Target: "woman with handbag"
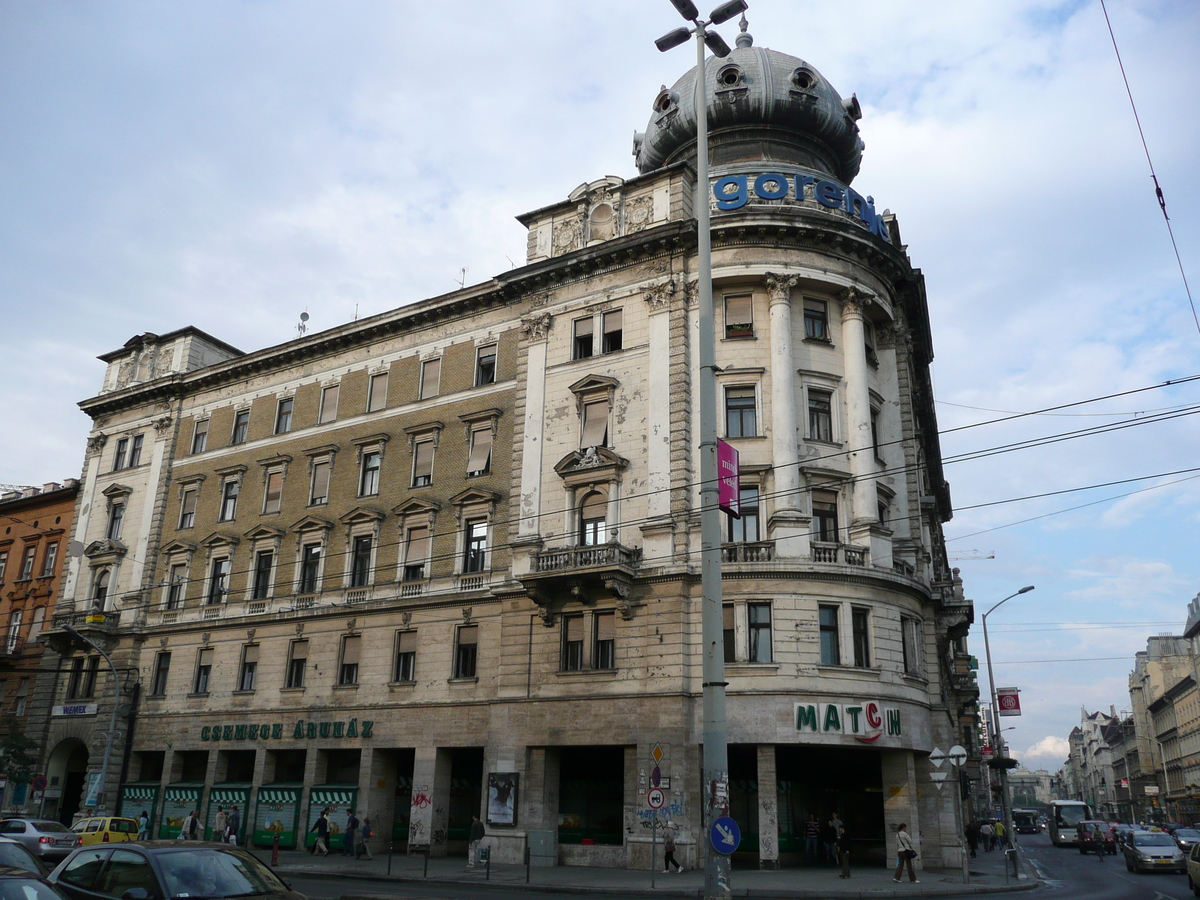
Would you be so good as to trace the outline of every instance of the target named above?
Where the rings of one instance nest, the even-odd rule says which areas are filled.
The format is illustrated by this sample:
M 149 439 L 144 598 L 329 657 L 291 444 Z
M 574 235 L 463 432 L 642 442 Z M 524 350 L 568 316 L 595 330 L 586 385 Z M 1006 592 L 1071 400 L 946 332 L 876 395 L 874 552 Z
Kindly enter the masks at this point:
M 897 837 L 898 841 L 897 864 L 894 874 L 893 882 L 900 883 L 902 872 L 907 865 L 908 878 L 911 883 L 918 883 L 913 865 L 913 861 L 917 855 L 912 843 L 911 837 L 907 831 L 906 823 L 902 823 L 898 826 Z

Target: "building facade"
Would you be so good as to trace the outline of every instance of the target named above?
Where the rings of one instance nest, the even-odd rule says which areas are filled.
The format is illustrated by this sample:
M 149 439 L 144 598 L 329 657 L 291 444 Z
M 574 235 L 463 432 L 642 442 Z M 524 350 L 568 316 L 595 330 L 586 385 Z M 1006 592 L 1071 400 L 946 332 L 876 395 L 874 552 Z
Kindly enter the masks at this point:
M 93 419 L 77 539 L 87 548 L 73 573 L 73 606 L 59 617 L 113 651 L 128 736 L 123 763 L 94 784 L 97 804 L 152 811 L 156 835 L 173 836 L 186 810 L 240 805 L 250 842 L 300 843 L 322 808 L 363 811 L 401 846 L 461 853 L 472 813 L 486 819 L 495 861 L 517 862 L 535 841 L 558 863 L 646 867 L 654 828 L 671 819 L 686 866 L 702 855 L 697 321 L 693 71 L 655 97 L 649 129 L 636 140 L 639 175 L 583 183 L 563 201 L 519 217 L 529 233 L 526 265 L 482 284 L 247 354 L 195 330 L 139 337 L 109 355 L 103 391 L 81 405 Z M 947 563 L 941 528 L 952 512 L 941 463 L 929 368 L 932 350 L 923 278 L 907 257 L 895 218 L 850 187 L 859 163 L 858 110 L 803 60 L 758 47 L 744 31 L 733 54 L 708 70 L 713 178 L 699 193 L 711 205 L 721 436 L 740 452 L 740 518 L 729 518 L 721 552 L 730 752 L 729 811 L 742 826 L 742 853 L 763 868 L 799 861 L 808 814 L 852 822 L 864 861 L 894 856 L 896 825 L 907 821 L 927 865 L 958 865 L 963 846 L 955 792 L 930 777 L 929 750 L 961 743 L 976 754 L 978 692 L 965 643 L 973 606 Z M 49 759 L 92 742 L 107 713 L 98 694 L 98 713 L 54 724 Z M 116 464 L 116 445 L 140 432 L 147 463 L 134 471 Z M 65 654 L 60 694 L 83 653 L 60 628 L 48 638 Z

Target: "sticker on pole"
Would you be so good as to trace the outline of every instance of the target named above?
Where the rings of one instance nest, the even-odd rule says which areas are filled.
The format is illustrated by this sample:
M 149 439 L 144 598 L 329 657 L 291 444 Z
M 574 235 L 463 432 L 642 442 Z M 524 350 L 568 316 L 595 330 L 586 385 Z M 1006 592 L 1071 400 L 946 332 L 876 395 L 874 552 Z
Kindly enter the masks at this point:
M 722 854 L 732 854 L 739 847 L 741 838 L 740 829 L 734 820 L 727 816 L 721 816 L 714 822 L 710 833 L 710 840 L 715 851 Z
M 652 809 L 661 809 L 665 805 L 666 799 L 665 792 L 659 788 L 653 788 L 647 792 L 647 805 Z

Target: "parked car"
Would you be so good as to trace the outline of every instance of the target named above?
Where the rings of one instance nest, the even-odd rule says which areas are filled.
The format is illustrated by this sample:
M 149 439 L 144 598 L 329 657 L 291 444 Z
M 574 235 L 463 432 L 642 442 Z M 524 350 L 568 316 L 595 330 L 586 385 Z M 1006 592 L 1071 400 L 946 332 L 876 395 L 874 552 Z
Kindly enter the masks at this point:
M 266 900 L 305 900 L 267 866 L 247 851 L 226 844 L 155 840 L 121 844 L 98 844 L 76 850 L 55 869 L 49 880 L 71 900 L 110 900 L 114 897 L 141 900 L 156 898 L 200 897 L 206 900 L 252 896 Z
M 1164 832 L 1135 831 L 1129 837 L 1123 849 L 1127 869 L 1132 872 L 1153 871 L 1160 870 L 1182 872 L 1187 872 L 1187 858 L 1170 835 Z
M 1195 896 L 1200 896 L 1200 842 L 1193 845 L 1188 854 L 1186 868 L 1188 879 L 1188 885 Z
M 1188 853 L 1193 845 L 1200 841 L 1200 830 L 1192 827 L 1181 827 L 1174 832 L 1173 836 L 1182 851 Z
M 80 838 L 59 822 L 52 820 L 25 818 L 9 818 L 0 821 L 0 837 L 4 837 L 17 841 L 22 844 L 36 856 L 43 860 L 61 860 L 81 844 Z
M 1103 853 L 1111 855 L 1115 855 L 1117 851 L 1116 837 L 1109 823 L 1105 821 L 1095 820 L 1084 820 L 1076 826 L 1080 853 Z
M 33 873 L 24 868 L 17 866 L 0 865 L 0 898 L 19 898 L 19 900 L 66 900 L 65 896 L 49 883 L 43 875 Z
M 112 817 L 92 817 L 79 820 L 70 829 L 81 837 L 83 847 L 98 843 L 137 841 L 139 830 L 138 822 L 132 818 Z
M 44 877 L 49 875 L 50 869 L 19 842 L 4 838 L 0 838 L 0 867 L 21 869 Z

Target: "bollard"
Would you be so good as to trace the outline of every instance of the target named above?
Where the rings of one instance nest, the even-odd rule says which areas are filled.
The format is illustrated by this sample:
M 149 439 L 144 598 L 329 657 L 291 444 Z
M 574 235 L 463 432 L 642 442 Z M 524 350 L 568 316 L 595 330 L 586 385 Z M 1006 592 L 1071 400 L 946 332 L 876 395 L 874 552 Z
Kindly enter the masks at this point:
M 273 868 L 278 866 L 279 858 L 279 833 L 275 832 L 273 839 L 271 858 L 271 865 Z
M 529 847 L 527 843 L 524 850 L 524 859 L 526 870 L 525 884 L 530 884 L 530 877 L 531 855 Z
M 423 853 L 424 858 L 423 871 L 423 878 L 427 878 L 428 869 L 429 851 L 429 847 L 425 846 Z

